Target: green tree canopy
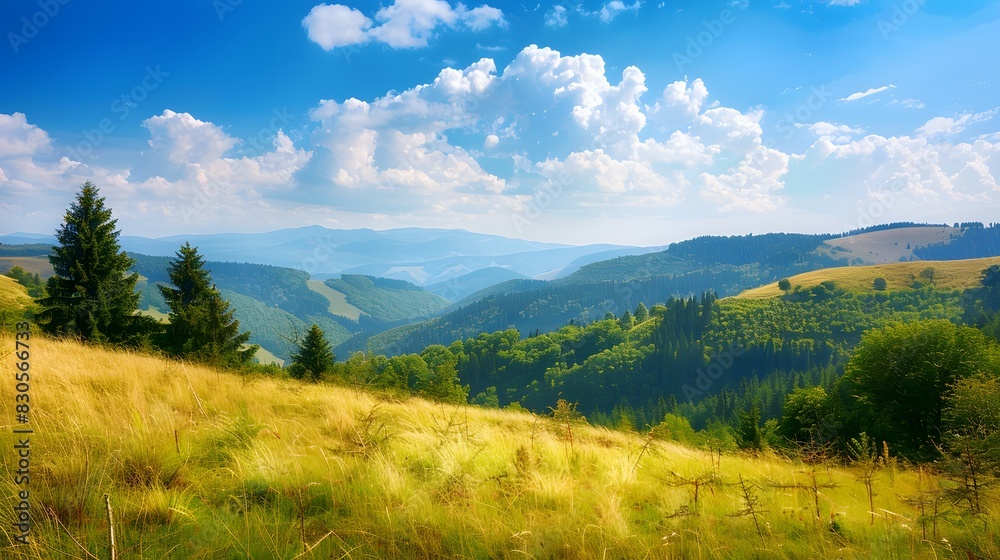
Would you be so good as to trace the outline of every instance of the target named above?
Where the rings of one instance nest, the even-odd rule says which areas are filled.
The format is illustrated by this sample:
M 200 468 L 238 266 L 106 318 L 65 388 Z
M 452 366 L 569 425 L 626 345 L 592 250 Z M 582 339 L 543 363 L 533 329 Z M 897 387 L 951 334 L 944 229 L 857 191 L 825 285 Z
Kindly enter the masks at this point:
M 640 302 L 636 308 L 634 312 L 635 321 L 637 324 L 645 321 L 648 317 L 648 309 L 644 303 Z
M 313 324 L 300 344 L 297 351 L 292 355 L 292 362 L 289 368 L 291 376 L 298 379 L 304 379 L 312 381 L 317 381 L 332 370 L 335 358 L 330 343 L 326 340 L 324 332 L 317 325 Z
M 82 187 L 64 217 L 64 222 L 56 232 L 57 243 L 48 259 L 55 272 L 46 285 L 47 295 L 37 301 L 43 309 L 39 315 L 42 329 L 51 334 L 71 334 L 88 341 L 135 342 L 154 328 L 155 320 L 136 315 L 140 295 L 135 290 L 138 274 L 125 274 L 134 262 L 119 246 L 118 239 L 120 232 L 115 229 L 116 221 L 96 186 L 88 181 Z
M 812 387 L 810 388 L 796 388 L 785 397 L 778 435 L 787 440 L 795 442 L 805 442 L 824 443 L 829 440 L 832 417 L 832 406 L 824 387 Z
M 14 266 L 7 272 L 6 276 L 10 277 L 26 288 L 29 295 L 33 298 L 38 299 L 44 297 L 45 291 L 44 286 L 38 273 L 30 273 L 20 266 Z
M 904 455 L 916 458 L 927 458 L 933 456 L 943 428 L 943 413 L 956 381 L 978 375 L 989 369 L 995 348 L 979 330 L 954 324 L 945 320 L 929 320 L 906 324 L 900 323 L 866 332 L 845 369 L 844 382 L 849 384 L 851 393 L 856 396 L 856 412 L 863 430 L 879 441 L 884 441 Z

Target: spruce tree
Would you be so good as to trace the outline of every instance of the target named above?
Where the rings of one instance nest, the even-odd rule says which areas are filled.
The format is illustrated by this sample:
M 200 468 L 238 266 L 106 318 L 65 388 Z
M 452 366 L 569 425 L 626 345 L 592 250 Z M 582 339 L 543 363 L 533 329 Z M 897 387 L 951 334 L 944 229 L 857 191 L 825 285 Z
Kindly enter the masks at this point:
M 238 321 L 234 317 L 234 311 L 229 308 L 229 302 L 223 298 L 211 280 L 209 271 L 204 269 L 204 260 L 195 247 L 186 242 L 176 254 L 176 259 L 169 264 L 168 271 L 173 286 L 160 286 L 160 291 L 170 309 L 169 323 L 160 346 L 172 354 L 220 365 L 244 365 L 250 363 L 259 346 L 246 346 L 251 335 L 249 331 L 240 334 Z
M 39 316 L 42 329 L 50 334 L 75 335 L 86 341 L 133 342 L 142 337 L 154 322 L 149 318 L 136 315 L 140 294 L 135 291 L 138 273 L 126 274 L 134 262 L 120 247 L 118 241 L 120 231 L 114 230 L 117 220 L 113 219 L 111 209 L 106 207 L 97 187 L 88 181 L 82 187 L 65 215 L 64 222 L 55 234 L 58 241 L 48 259 L 55 272 L 46 285 L 47 294 L 37 301 L 43 309 Z
M 292 356 L 292 363 L 288 369 L 293 378 L 316 381 L 332 369 L 335 358 L 330 345 L 325 338 L 324 332 L 317 325 L 313 324 L 300 344 L 298 350 Z

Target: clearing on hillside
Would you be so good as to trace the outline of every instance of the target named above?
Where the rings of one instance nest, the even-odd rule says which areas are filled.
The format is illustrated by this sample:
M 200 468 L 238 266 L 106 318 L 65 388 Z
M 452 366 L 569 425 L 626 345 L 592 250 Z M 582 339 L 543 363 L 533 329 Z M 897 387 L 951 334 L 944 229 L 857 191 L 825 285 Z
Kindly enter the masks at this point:
M 852 262 L 859 258 L 863 264 L 879 264 L 894 263 L 914 258 L 913 249 L 921 246 L 947 242 L 954 235 L 960 234 L 960 228 L 933 226 L 915 226 L 876 231 L 840 238 L 826 240 L 816 252 L 840 259 L 847 258 Z
M 347 302 L 345 294 L 333 289 L 321 281 L 315 280 L 308 280 L 307 283 L 310 289 L 326 297 L 329 302 L 328 310 L 331 314 L 345 317 L 352 320 L 357 321 L 364 311 Z
M 54 275 L 54 271 L 47 257 L 0 257 L 0 274 L 5 274 L 16 266 L 19 266 L 28 272 L 34 274 L 38 273 L 43 281 Z

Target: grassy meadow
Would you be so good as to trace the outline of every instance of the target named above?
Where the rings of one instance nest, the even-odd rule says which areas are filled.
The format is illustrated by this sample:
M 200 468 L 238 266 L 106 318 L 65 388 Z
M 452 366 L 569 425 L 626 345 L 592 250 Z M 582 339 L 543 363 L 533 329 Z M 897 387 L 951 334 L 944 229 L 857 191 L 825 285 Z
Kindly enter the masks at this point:
M 930 284 L 937 290 L 963 290 L 978 286 L 980 273 L 991 265 L 1000 264 L 1000 256 L 987 258 L 946 261 L 917 261 L 875 265 L 826 268 L 808 272 L 789 277 L 792 287 L 811 288 L 825 281 L 833 281 L 838 288 L 862 291 L 872 291 L 875 278 L 881 277 L 886 280 L 888 290 L 900 290 L 911 289 L 915 281 L 925 284 Z M 744 291 L 735 297 L 754 299 L 776 297 L 783 294 L 776 282 Z M 928 268 L 933 269 L 932 282 L 920 274 Z
M 511 411 L 447 405 L 329 385 L 230 373 L 139 354 L 35 337 L 31 341 L 31 507 L 34 523 L 31 545 L 11 545 L 14 537 L 14 382 L 0 384 L 4 426 L 0 436 L 0 502 L 0 558 L 110 558 L 107 500 L 113 511 L 117 558 L 1000 558 L 1000 507 L 994 495 L 983 518 L 963 517 L 934 494 L 945 482 L 926 472 L 907 469 L 891 460 L 873 475 L 873 510 L 859 468 L 834 464 L 809 465 L 776 456 L 718 455 L 640 434 L 613 431 Z M 14 339 L 0 335 L 0 357 L 10 371 Z

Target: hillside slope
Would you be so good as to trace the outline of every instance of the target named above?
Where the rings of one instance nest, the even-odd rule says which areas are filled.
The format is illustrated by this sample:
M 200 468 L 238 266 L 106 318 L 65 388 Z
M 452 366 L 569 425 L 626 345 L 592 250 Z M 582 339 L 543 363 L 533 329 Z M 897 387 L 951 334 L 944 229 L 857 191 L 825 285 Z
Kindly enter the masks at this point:
M 857 264 L 881 264 L 892 263 L 919 258 L 914 252 L 918 247 L 943 243 L 948 243 L 962 234 L 959 228 L 936 226 L 912 226 L 873 231 L 824 241 L 819 253 L 848 260 Z
M 872 291 L 875 278 L 885 278 L 889 290 L 912 289 L 915 282 L 932 285 L 939 290 L 962 290 L 978 286 L 979 273 L 993 264 L 1000 264 L 1000 257 L 949 261 L 919 261 L 877 265 L 828 268 L 804 273 L 788 277 L 792 286 L 807 289 L 828 281 L 834 282 L 837 287 L 851 290 Z M 783 292 L 777 287 L 779 283 L 775 282 L 745 291 L 735 297 L 742 298 L 765 298 L 781 296 Z
M 22 318 L 25 311 L 34 307 L 34 301 L 28 294 L 26 288 L 11 278 L 0 275 L 0 331 L 13 329 L 16 323 Z
M 816 468 L 771 457 L 711 456 L 679 444 L 493 409 L 446 406 L 415 399 L 388 398 L 333 386 L 237 375 L 133 353 L 117 352 L 36 337 L 32 339 L 31 371 L 45 372 L 32 382 L 30 505 L 34 521 L 31 546 L 14 547 L 10 528 L 0 542 L 3 558 L 109 557 L 106 501 L 112 507 L 118 551 L 122 558 L 517 558 L 781 558 L 996 557 L 1000 514 L 992 500 L 982 522 L 966 524 L 939 521 L 935 540 L 922 539 L 917 509 L 905 501 L 939 482 L 931 475 L 898 469 L 875 479 L 877 517 L 870 521 L 868 499 L 855 470 L 832 465 Z M 744 515 L 740 479 L 759 500 L 757 518 Z M 17 504 L 13 475 L 0 480 L 0 501 Z M 0 523 L 9 528 L 15 524 L 13 507 L 0 508 Z M 0 446 L 11 451 L 16 441 L 10 429 L 0 432 Z M 13 384 L 0 384 L 0 401 L 14 403 Z M 14 453 L 4 452 L 0 460 L 8 474 L 16 470 Z M 698 477 L 708 481 L 699 493 L 682 481 Z M 818 482 L 822 499 L 814 502 L 809 484 Z M 11 348 L 14 340 L 4 335 L 0 348 Z

